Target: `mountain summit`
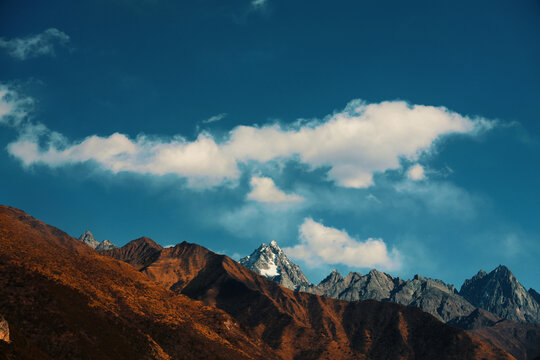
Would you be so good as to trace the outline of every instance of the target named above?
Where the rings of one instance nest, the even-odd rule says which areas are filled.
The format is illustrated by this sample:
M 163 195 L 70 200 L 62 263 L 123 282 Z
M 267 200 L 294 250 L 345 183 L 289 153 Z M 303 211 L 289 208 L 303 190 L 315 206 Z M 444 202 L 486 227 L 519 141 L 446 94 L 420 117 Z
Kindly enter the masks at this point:
M 307 278 L 300 269 L 299 266 L 290 261 L 286 255 L 278 245 L 276 241 L 272 240 L 269 245 L 262 244 L 250 255 L 240 259 L 239 263 L 258 274 L 273 280 L 281 285 L 290 289 L 295 290 L 302 286 L 308 286 L 309 282 Z
M 519 282 L 513 274 L 506 266 L 501 265 L 488 274 L 481 270 L 472 278 L 465 281 L 460 290 L 460 295 L 476 306 L 491 312 L 496 315 L 504 319 L 526 322 L 540 322 L 540 304 L 536 301 L 532 292 L 528 292 Z
M 82 242 L 94 249 L 100 244 L 94 237 L 91 231 L 87 230 L 78 238 L 82 241 Z

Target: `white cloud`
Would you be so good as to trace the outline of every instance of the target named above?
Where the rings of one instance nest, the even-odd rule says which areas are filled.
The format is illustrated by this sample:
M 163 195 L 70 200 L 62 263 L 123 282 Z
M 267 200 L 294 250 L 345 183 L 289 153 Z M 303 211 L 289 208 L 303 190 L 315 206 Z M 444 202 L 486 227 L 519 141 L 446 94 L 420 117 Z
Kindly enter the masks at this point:
M 376 239 L 370 238 L 364 241 L 359 241 L 353 238 L 345 231 L 325 226 L 307 217 L 299 229 L 299 238 L 300 244 L 284 249 L 288 256 L 295 259 L 303 260 L 308 264 L 314 266 L 318 266 L 322 264 L 343 264 L 353 267 L 378 267 L 385 270 L 394 270 L 401 267 L 400 256 L 399 252 L 395 249 L 389 252 L 386 245 L 382 239 Z
M 409 179 L 417 181 L 425 179 L 425 172 L 423 167 L 419 164 L 415 164 L 408 170 L 407 175 Z
M 220 114 L 212 116 L 209 118 L 202 121 L 202 123 L 206 123 L 205 124 L 216 122 L 221 120 L 227 116 L 227 114 L 225 113 L 220 113 Z
M 33 100 L 30 98 L 26 98 L 20 97 L 16 91 L 12 90 L 9 86 L 0 83 L 0 124 L 10 126 L 10 127 L 21 128 L 28 124 L 27 119 L 33 105 Z
M 260 202 L 269 203 L 295 203 L 300 202 L 304 200 L 301 196 L 294 194 L 287 194 L 281 190 L 277 188 L 274 182 L 271 178 L 265 177 L 252 177 L 250 182 L 252 190 L 247 196 L 248 199 Z
M 269 0 L 252 0 L 251 3 L 251 7 L 255 9 L 260 9 L 265 7 L 268 1 Z
M 402 101 L 368 104 L 358 101 L 353 101 L 342 111 L 329 116 L 323 121 L 313 121 L 294 128 L 284 129 L 277 125 L 259 127 L 241 126 L 231 130 L 229 141 L 222 148 L 235 158 L 242 161 L 251 160 L 262 162 L 296 157 L 302 162 L 314 167 L 329 166 L 329 177 L 344 187 L 362 188 L 373 184 L 372 177 L 374 173 L 399 168 L 401 156 L 414 162 L 423 152 L 430 151 L 433 144 L 441 136 L 458 133 L 466 133 L 473 134 L 492 125 L 488 121 L 481 119 L 471 119 L 450 111 L 445 108 L 419 105 L 411 106 Z
M 189 142 L 182 138 L 175 139 L 165 142 L 158 140 L 152 140 L 144 136 L 140 136 L 133 140 L 122 134 L 116 133 L 107 137 L 91 136 L 78 143 L 70 145 L 61 144 L 57 147 L 51 143 L 45 151 L 39 148 L 36 139 L 28 139 L 22 138 L 8 145 L 8 151 L 14 156 L 22 160 L 25 166 L 39 163 L 54 167 L 83 162 L 92 161 L 115 173 L 123 171 L 145 174 L 160 175 L 174 174 L 187 178 L 191 186 L 202 187 L 219 185 L 238 178 L 239 171 L 233 158 L 222 152 L 211 136 L 203 133 L 194 141 Z
M 340 186 L 352 188 L 364 188 L 373 184 L 373 173 L 400 168 L 400 158 L 415 162 L 422 153 L 433 151 L 433 145 L 439 138 L 452 134 L 473 134 L 491 127 L 492 123 L 484 119 L 464 117 L 445 108 L 410 104 L 400 101 L 369 104 L 354 100 L 343 110 L 320 120 L 289 125 L 239 126 L 232 129 L 223 141 L 218 141 L 208 132 L 201 132 L 196 139 L 191 141 L 179 136 L 163 139 L 141 135 L 133 139 L 119 132 L 105 137 L 95 135 L 73 142 L 42 127 L 22 136 L 8 146 L 8 151 L 26 165 L 41 164 L 55 167 L 91 161 L 115 173 L 122 171 L 156 175 L 174 174 L 187 179 L 190 185 L 202 187 L 236 183 L 241 173 L 240 164 L 260 164 L 295 159 L 313 168 L 328 167 L 328 177 Z M 3 97 L 0 103 L 0 108 L 8 117 L 19 112 L 19 106 Z
M 10 40 L 5 40 L 4 38 L 0 38 L 0 48 L 4 48 L 10 56 L 20 60 L 24 60 L 44 55 L 55 56 L 55 47 L 58 45 L 64 45 L 69 42 L 70 38 L 67 34 L 55 28 L 50 28 L 41 33 L 21 38 L 14 38 Z

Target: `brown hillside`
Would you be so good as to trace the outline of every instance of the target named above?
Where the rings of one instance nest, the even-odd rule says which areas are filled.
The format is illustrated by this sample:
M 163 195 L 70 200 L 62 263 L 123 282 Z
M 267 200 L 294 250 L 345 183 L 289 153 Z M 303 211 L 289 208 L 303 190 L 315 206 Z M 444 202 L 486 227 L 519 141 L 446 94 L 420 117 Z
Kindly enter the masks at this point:
M 218 309 L 208 307 L 183 295 L 176 294 L 156 284 L 127 264 L 99 254 L 88 246 L 59 230 L 33 218 L 18 209 L 0 206 L 0 312 L 7 320 L 14 338 L 12 344 L 2 343 L 0 357 L 4 359 L 42 358 L 69 359 L 247 359 L 277 358 L 264 343 L 246 333 L 229 315 Z
M 494 325 L 471 330 L 472 334 L 506 351 L 521 360 L 540 360 L 540 324 L 528 323 L 522 323 L 505 320 Z

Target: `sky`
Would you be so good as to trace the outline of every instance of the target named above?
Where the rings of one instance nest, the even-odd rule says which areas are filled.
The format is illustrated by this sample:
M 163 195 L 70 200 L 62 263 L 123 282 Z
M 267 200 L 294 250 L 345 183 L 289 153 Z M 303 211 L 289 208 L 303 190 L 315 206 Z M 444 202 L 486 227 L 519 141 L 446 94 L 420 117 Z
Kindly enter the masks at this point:
M 165 246 L 188 240 L 237 259 L 251 253 L 260 243 L 275 240 L 315 284 L 335 268 L 343 274 L 375 268 L 406 279 L 418 274 L 460 286 L 480 269 L 491 270 L 500 264 L 508 266 L 525 286 L 540 290 L 540 124 L 540 2 L 536 0 L 513 1 L 405 1 L 198 0 L 181 2 L 169 0 L 26 1 L 5 0 L 0 3 L 0 204 L 14 206 L 77 237 L 89 228 L 98 240 L 109 239 L 119 246 L 144 235 Z

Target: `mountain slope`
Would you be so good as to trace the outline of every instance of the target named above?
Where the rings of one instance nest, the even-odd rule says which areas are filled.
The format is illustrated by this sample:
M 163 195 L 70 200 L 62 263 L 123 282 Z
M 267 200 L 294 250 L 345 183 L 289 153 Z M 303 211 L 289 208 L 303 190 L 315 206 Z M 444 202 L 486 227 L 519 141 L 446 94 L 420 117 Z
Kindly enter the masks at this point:
M 157 259 L 163 248 L 152 240 L 146 237 L 142 237 L 135 240 L 120 248 L 111 249 L 103 251 L 102 254 L 106 255 L 125 262 L 133 266 L 138 270 L 149 265 Z
M 460 290 L 460 295 L 476 306 L 491 312 L 496 315 L 504 319 L 526 322 L 540 322 L 540 305 L 534 298 L 519 282 L 508 268 L 501 265 L 488 274 L 482 270 L 477 273 L 474 277 L 465 281 Z
M 239 263 L 260 275 L 265 276 L 281 285 L 293 290 L 297 289 L 300 287 L 309 285 L 309 281 L 298 266 L 288 259 L 288 258 L 274 240 L 268 245 L 262 244 L 250 255 L 241 259 Z
M 158 259 L 140 270 L 152 279 L 177 292 L 224 310 L 242 325 L 252 330 L 283 359 L 484 359 L 510 359 L 509 355 L 474 338 L 464 331 L 446 325 L 418 309 L 395 304 L 373 301 L 347 302 L 289 290 L 264 277 L 260 276 L 225 256 L 215 254 L 197 245 L 184 242 L 174 247 L 161 250 Z
M 47 225 L 14 208 L 0 206 L 0 313 L 7 319 L 14 339 L 12 343 L 1 343 L 3 358 L 60 359 L 243 359 L 277 358 L 270 348 L 239 326 L 235 320 L 221 310 L 207 307 L 186 297 L 167 290 L 151 281 L 128 264 L 100 255 L 80 241 L 69 236 L 58 229 Z
M 504 320 L 493 325 L 471 330 L 471 334 L 492 344 L 504 350 L 513 355 L 516 359 L 525 360 L 540 360 L 540 324 L 526 323 Z

